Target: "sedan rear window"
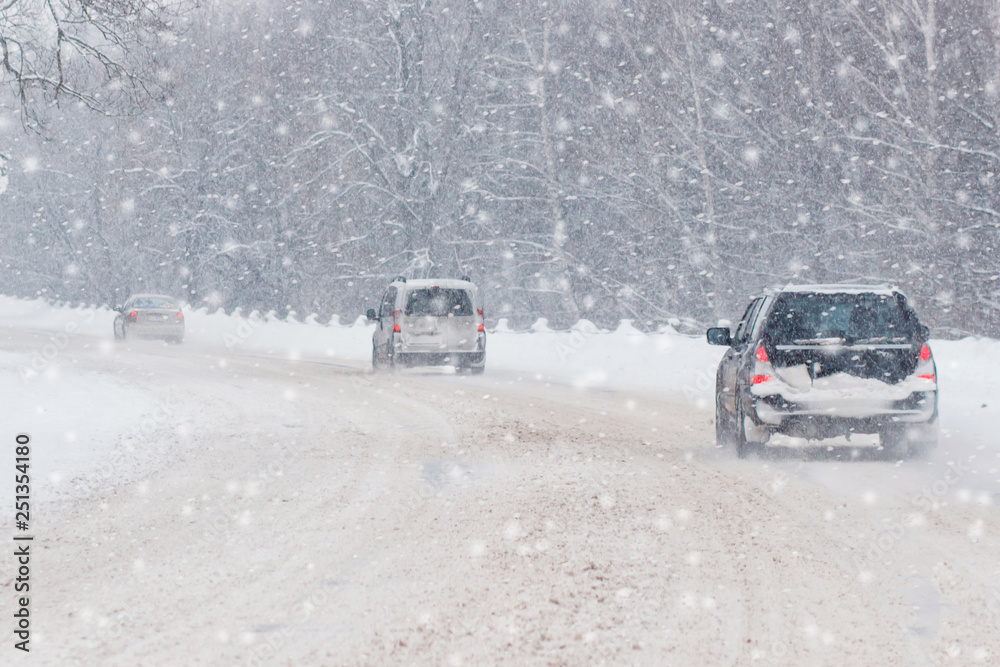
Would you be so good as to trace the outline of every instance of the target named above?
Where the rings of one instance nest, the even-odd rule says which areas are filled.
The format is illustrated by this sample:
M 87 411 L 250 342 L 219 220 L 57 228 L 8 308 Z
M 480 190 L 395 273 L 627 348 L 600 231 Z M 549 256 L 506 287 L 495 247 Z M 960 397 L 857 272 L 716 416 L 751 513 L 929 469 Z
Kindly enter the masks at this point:
M 156 296 L 150 296 L 148 297 L 137 297 L 133 300 L 132 307 L 139 309 L 177 309 L 176 303 L 171 298 Z
M 768 318 L 768 335 L 775 344 L 803 344 L 842 341 L 846 343 L 903 343 L 911 341 L 915 337 L 917 329 L 915 316 L 904 303 L 893 295 L 869 293 L 851 294 L 809 293 L 781 294 Z
M 454 289 L 431 288 L 413 290 L 408 295 L 404 312 L 405 316 L 469 316 L 473 315 L 472 301 L 468 292 L 461 289 Z

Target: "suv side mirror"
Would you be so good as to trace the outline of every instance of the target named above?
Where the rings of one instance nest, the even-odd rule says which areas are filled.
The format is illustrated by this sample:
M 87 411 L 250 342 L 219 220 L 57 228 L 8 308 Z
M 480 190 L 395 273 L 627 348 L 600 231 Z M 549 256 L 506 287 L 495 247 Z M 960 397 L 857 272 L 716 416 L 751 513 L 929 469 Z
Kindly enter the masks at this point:
M 118 312 L 122 312 L 124 308 L 124 306 L 119 304 L 120 305 L 116 305 L 113 307 L 113 311 Z
M 368 321 L 371 322 L 377 321 L 378 318 L 375 309 L 368 309 L 366 315 Z
M 715 327 L 713 328 L 709 328 L 706 333 L 707 342 L 712 345 L 729 346 L 733 345 L 730 331 L 728 327 Z

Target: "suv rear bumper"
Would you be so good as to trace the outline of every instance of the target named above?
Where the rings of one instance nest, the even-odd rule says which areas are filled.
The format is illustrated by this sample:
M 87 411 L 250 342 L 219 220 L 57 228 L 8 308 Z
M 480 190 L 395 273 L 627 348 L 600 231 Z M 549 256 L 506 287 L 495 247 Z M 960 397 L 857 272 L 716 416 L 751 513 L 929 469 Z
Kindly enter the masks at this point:
M 935 424 L 937 417 L 937 391 L 914 392 L 907 399 L 894 401 L 884 406 L 873 407 L 863 412 L 850 410 L 839 413 L 836 408 L 821 408 L 814 406 L 802 406 L 788 401 L 779 395 L 756 397 L 753 401 L 753 422 L 771 431 L 799 437 L 816 438 L 830 437 L 850 433 L 879 433 L 894 426 L 911 425 L 915 426 Z

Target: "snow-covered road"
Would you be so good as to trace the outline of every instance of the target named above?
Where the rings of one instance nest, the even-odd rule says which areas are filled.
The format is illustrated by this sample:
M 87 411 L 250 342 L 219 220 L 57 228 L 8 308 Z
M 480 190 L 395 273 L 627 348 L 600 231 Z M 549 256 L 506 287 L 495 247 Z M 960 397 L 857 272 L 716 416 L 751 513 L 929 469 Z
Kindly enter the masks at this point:
M 480 378 L 417 372 L 373 377 L 360 362 L 303 357 L 298 360 L 203 345 L 109 344 L 106 338 L 78 334 L 61 349 L 57 366 L 76 381 L 110 381 L 138 401 L 106 463 L 46 482 L 47 499 L 36 508 L 32 660 L 41 664 L 598 664 L 891 664 L 992 663 L 1000 654 L 999 522 L 992 498 L 968 489 L 969 460 L 897 462 L 853 459 L 844 450 L 743 461 L 713 447 L 711 413 L 652 391 L 581 390 L 510 371 L 491 372 Z M 9 328 L 2 335 L 7 352 L 25 358 L 51 338 L 51 332 Z M 56 470 L 64 449 L 45 451 L 39 441 L 36 451 Z M 3 560 L 3 587 L 12 597 L 9 559 Z

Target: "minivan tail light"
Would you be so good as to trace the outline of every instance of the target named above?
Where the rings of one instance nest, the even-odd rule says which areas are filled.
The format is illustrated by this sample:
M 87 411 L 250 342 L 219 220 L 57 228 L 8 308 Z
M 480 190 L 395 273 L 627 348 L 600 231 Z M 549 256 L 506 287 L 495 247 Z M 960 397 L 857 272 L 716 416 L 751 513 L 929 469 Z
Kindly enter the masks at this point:
M 182 321 L 183 321 L 184 317 L 182 312 L 177 312 L 176 316 L 177 320 Z
M 928 345 L 924 344 L 921 349 L 919 357 L 921 361 L 927 361 L 931 359 L 932 355 L 931 351 Z
M 137 311 L 132 311 L 129 315 L 129 321 L 134 322 L 138 321 L 137 320 L 137 315 L 138 315 Z
M 401 328 L 399 324 L 398 324 L 396 320 L 401 311 L 399 310 L 393 310 L 393 333 L 401 333 Z
M 759 346 L 756 352 L 756 357 L 758 361 L 766 363 L 769 359 L 765 349 L 763 346 Z
M 763 374 L 757 374 L 752 377 L 752 384 L 755 385 L 764 383 L 769 381 L 773 378 L 769 375 Z
M 476 311 L 479 318 L 480 318 L 480 322 L 478 326 L 478 332 L 485 332 L 484 319 L 484 313 L 482 308 L 480 308 Z

